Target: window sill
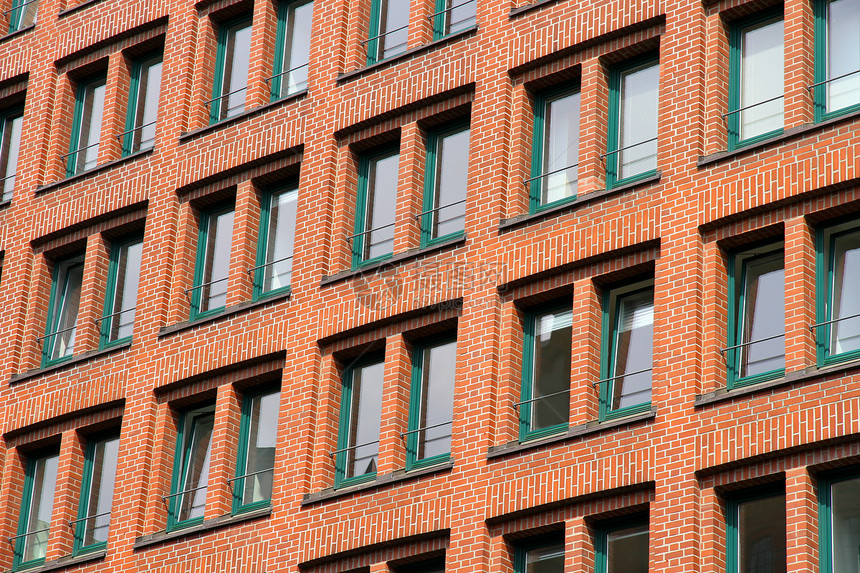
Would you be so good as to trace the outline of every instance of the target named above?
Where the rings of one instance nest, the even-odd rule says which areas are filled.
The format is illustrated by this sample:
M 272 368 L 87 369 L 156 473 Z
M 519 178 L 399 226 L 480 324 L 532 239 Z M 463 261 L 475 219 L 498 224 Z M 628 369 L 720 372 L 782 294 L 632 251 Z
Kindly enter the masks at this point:
M 194 328 L 201 325 L 217 321 L 247 311 L 270 304 L 280 302 L 291 298 L 292 292 L 287 291 L 278 295 L 240 303 L 226 308 L 219 312 L 193 321 L 185 321 L 161 328 L 158 333 L 159 338 Z
M 659 170 L 655 175 L 617 187 L 596 191 L 576 197 L 574 200 L 555 206 L 544 209 L 532 214 L 521 215 L 507 219 L 502 219 L 499 225 L 499 230 L 504 231 L 529 224 L 533 222 L 571 211 L 583 205 L 604 199 L 611 196 L 628 191 L 634 188 L 655 183 L 661 181 L 661 174 Z
M 407 50 L 401 53 L 376 63 L 351 71 L 339 74 L 336 78 L 337 83 L 342 83 L 363 75 L 371 73 L 379 69 L 412 57 L 424 52 L 430 51 L 435 48 L 445 44 L 473 34 L 477 31 L 478 26 L 473 26 L 464 30 Z
M 487 459 L 489 460 L 529 450 L 543 446 L 551 445 L 572 439 L 599 433 L 623 426 L 651 420 L 656 418 L 656 408 L 652 407 L 649 411 L 624 417 L 601 422 L 597 420 L 569 428 L 566 432 L 547 437 L 526 442 L 517 441 L 490 447 L 487 454 Z
M 98 3 L 103 0 L 84 0 L 84 1 L 74 6 L 65 9 L 61 11 L 56 15 L 58 19 Z
M 164 531 L 145 536 L 139 537 L 134 542 L 133 549 L 137 550 L 141 549 L 175 539 L 206 532 L 216 529 L 261 518 L 268 518 L 272 512 L 272 507 L 267 507 L 256 511 L 243 513 L 235 515 L 231 514 L 221 516 L 204 521 L 200 524 L 177 530 L 168 532 Z
M 89 170 L 81 172 L 49 184 L 37 187 L 34 192 L 38 195 L 72 183 L 79 180 L 93 175 L 109 169 L 115 166 L 152 154 L 155 148 L 154 147 L 146 150 L 137 152 L 97 166 Z
M 86 352 L 78 355 L 74 355 L 69 359 L 60 363 L 40 368 L 29 370 L 25 372 L 17 374 L 12 374 L 9 381 L 10 385 L 17 384 L 30 379 L 67 368 L 71 366 L 129 348 L 133 343 L 129 341 L 124 343 L 102 349 Z
M 440 251 L 452 247 L 460 246 L 466 242 L 466 235 L 461 236 L 444 242 L 441 242 L 424 248 L 413 249 L 400 253 L 394 255 L 384 260 L 355 269 L 352 269 L 328 276 L 324 275 L 321 280 L 320 287 L 322 287 L 376 271 L 381 268 L 383 268 Z
M 398 470 L 388 474 L 378 475 L 374 480 L 335 490 L 331 488 L 315 493 L 305 495 L 301 503 L 302 508 L 308 506 L 360 492 L 421 477 L 428 475 L 450 470 L 454 467 L 454 459 L 450 458 L 447 462 L 410 471 Z
M 7 34 L 1 37 L 0 38 L 0 44 L 6 41 L 21 35 L 35 28 L 35 24 L 28 26 Z
M 106 554 L 106 550 L 103 550 L 95 552 L 72 556 L 65 556 L 51 561 L 47 561 L 37 566 L 20 569 L 13 569 L 8 571 L 25 571 L 28 573 L 43 573 L 53 571 L 80 564 L 99 560 L 105 558 Z
M 246 118 L 263 113 L 271 109 L 290 102 L 304 98 L 308 94 L 308 90 L 306 89 L 280 99 L 247 110 L 234 116 L 200 128 L 187 132 L 181 133 L 178 138 L 180 143 L 184 143 L 199 136 L 241 121 Z
M 508 15 L 509 19 L 513 19 L 521 15 L 541 8 L 547 5 L 559 2 L 561 0 L 539 0 L 535 2 L 518 7 L 512 8 L 511 9 Z

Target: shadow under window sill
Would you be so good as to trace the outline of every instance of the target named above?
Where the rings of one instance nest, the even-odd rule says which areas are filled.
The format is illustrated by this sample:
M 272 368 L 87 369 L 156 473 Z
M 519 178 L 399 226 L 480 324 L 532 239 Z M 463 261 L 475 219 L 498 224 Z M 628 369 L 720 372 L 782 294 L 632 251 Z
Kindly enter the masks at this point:
M 15 384 L 76 365 L 86 361 L 93 360 L 100 357 L 127 349 L 132 345 L 132 341 L 128 341 L 120 344 L 101 349 L 85 352 L 78 355 L 74 355 L 69 359 L 59 363 L 26 371 L 18 374 L 12 374 L 9 381 L 10 385 Z
M 137 550 L 172 540 L 229 526 L 261 518 L 267 518 L 273 513 L 270 506 L 258 510 L 235 514 L 229 514 L 209 519 L 193 526 L 171 531 L 162 531 L 152 534 L 139 537 L 134 542 L 133 549 Z
M 247 301 L 225 308 L 221 311 L 198 319 L 180 322 L 159 329 L 158 336 L 159 338 L 194 328 L 201 325 L 207 324 L 225 319 L 246 311 L 270 304 L 290 299 L 292 295 L 292 290 L 286 290 L 280 294 Z

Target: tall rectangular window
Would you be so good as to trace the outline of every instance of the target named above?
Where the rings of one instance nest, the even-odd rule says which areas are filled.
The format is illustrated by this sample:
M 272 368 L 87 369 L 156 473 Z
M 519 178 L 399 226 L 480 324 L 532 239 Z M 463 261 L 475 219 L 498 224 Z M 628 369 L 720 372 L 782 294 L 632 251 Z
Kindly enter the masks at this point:
M 828 363 L 860 356 L 860 291 L 857 287 L 860 282 L 860 231 L 855 222 L 824 230 L 820 233 L 818 275 L 819 319 L 816 334 L 820 362 Z
M 41 337 L 42 353 L 43 357 L 42 362 L 43 367 L 73 356 L 77 322 L 80 303 L 84 263 L 83 254 L 58 261 L 54 265 L 53 277 L 45 335 Z
M 731 27 L 730 84 L 728 122 L 729 148 L 755 142 L 780 133 L 784 125 L 784 32 L 782 13 L 744 21 Z
M 434 39 L 440 39 L 448 35 L 463 31 L 476 25 L 476 16 L 477 0 L 436 0 L 435 11 L 433 16 L 434 30 Z
M 729 387 L 758 382 L 778 377 L 784 374 L 785 362 L 785 302 L 784 257 L 782 247 L 769 246 L 735 255 L 731 271 L 733 276 L 730 282 L 730 306 L 729 321 L 730 343 L 725 350 L 729 367 Z
M 89 441 L 87 445 L 79 511 L 75 526 L 74 552 L 79 553 L 102 549 L 106 546 L 116 477 L 119 443 L 119 436 L 115 435 L 102 439 Z
M 564 573 L 564 541 L 549 541 L 542 543 L 535 543 L 517 548 L 515 553 L 514 568 L 515 573 Z
M 647 573 L 649 557 L 648 546 L 649 540 L 648 523 L 634 523 L 619 521 L 609 527 L 599 529 L 597 533 L 597 546 L 596 573 Z
M 192 320 L 221 311 L 226 306 L 227 286 L 234 217 L 234 207 L 230 205 L 215 208 L 202 213 L 200 223 L 194 281 L 193 285 L 189 291 L 191 295 L 191 308 L 190 319 Z
M 572 337 L 572 309 L 568 306 L 545 311 L 528 313 L 526 317 L 524 343 L 522 392 L 521 401 L 518 405 L 520 421 L 520 440 L 527 440 L 566 430 L 569 422 Z
M 399 163 L 399 151 L 394 149 L 362 157 L 359 166 L 359 185 L 356 210 L 356 224 L 355 233 L 351 238 L 353 250 L 353 266 L 389 257 L 393 251 Z
M 741 497 L 730 500 L 727 509 L 727 573 L 786 573 L 786 523 L 785 496 L 784 492 Z
M 168 515 L 168 530 L 192 525 L 202 522 L 204 515 L 210 466 L 212 439 L 214 424 L 214 407 L 210 406 L 185 412 L 180 419 Z
M 9 23 L 8 33 L 12 33 L 23 29 L 35 24 L 37 17 L 38 0 L 13 0 L 12 6 L 7 15 Z
M 341 407 L 338 446 L 336 461 L 335 487 L 340 487 L 374 478 L 376 476 L 379 447 L 384 366 L 384 361 L 380 358 L 359 363 L 346 369 L 341 398 Z
M 138 61 L 133 64 L 130 89 L 126 127 L 123 142 L 123 155 L 127 155 L 152 148 L 154 144 L 162 71 L 163 56 L 159 54 Z
M 608 147 L 605 157 L 606 166 L 607 188 L 641 179 L 653 175 L 657 168 L 659 85 L 659 64 L 652 56 L 614 69 L 610 75 L 610 97 Z
M 0 115 L 0 203 L 11 200 L 15 184 L 20 148 L 23 120 L 23 110 L 16 110 Z
M 531 177 L 528 181 L 530 193 L 530 212 L 534 213 L 544 207 L 555 204 L 574 198 L 577 192 L 580 127 L 580 91 L 567 89 L 536 97 L 535 104 Z
M 70 144 L 70 149 L 67 155 L 67 177 L 97 167 L 99 145 L 101 134 L 105 100 L 106 76 L 102 75 L 79 83 L 77 92 Z
M 821 562 L 821 570 L 836 573 L 860 573 L 860 479 L 856 472 L 819 480 L 819 526 Z
M 406 51 L 407 47 L 409 16 L 409 2 L 405 0 L 372 0 L 370 20 L 369 37 L 366 42 L 368 51 L 367 63 L 370 65 Z
M 605 295 L 602 345 L 601 414 L 603 418 L 642 412 L 650 408 L 652 387 L 654 303 L 654 293 L 653 280 L 609 290 Z
M 105 305 L 105 315 L 100 319 L 101 325 L 101 338 L 100 343 L 102 347 L 115 343 L 130 340 L 133 332 L 141 266 L 143 240 L 141 236 L 130 240 L 112 245 L 108 275 Z
M 249 18 L 239 20 L 219 26 L 218 43 L 212 100 L 210 100 L 210 124 L 235 116 L 244 111 L 247 93 L 250 56 L 252 23 Z
M 257 262 L 254 278 L 254 293 L 255 299 L 265 295 L 282 292 L 290 287 L 292 273 L 298 194 L 298 184 L 291 184 L 283 188 L 267 193 L 263 198 L 261 213 L 261 223 L 258 241 Z
M 425 183 L 424 206 L 421 218 L 421 232 L 422 247 L 436 241 L 448 239 L 461 235 L 464 231 L 466 204 L 465 206 L 469 156 L 469 141 L 470 131 L 467 125 L 431 134 L 428 142 L 427 165 L 425 173 Z
M 413 352 L 413 373 L 410 400 L 409 427 L 407 437 L 407 470 L 426 466 L 445 461 L 450 458 L 456 360 L 456 340 L 448 340 L 416 346 Z
M 265 391 L 246 396 L 243 401 L 239 449 L 236 470 L 237 474 L 233 481 L 234 504 L 233 509 L 234 513 L 251 510 L 268 505 L 272 496 L 280 391 Z
M 276 46 L 273 75 L 270 79 L 271 95 L 272 101 L 288 96 L 307 89 L 309 57 L 310 53 L 313 4 L 313 0 L 300 0 L 294 1 L 282 0 L 279 6 Z
M 860 23 L 860 0 L 816 0 L 815 5 L 815 46 L 816 54 L 814 91 L 816 107 L 816 121 L 820 121 L 829 117 L 857 109 L 860 104 Z
M 56 487 L 59 457 L 59 451 L 29 458 L 26 466 L 24 487 L 18 529 L 14 542 L 13 570 L 39 564 L 45 560 Z

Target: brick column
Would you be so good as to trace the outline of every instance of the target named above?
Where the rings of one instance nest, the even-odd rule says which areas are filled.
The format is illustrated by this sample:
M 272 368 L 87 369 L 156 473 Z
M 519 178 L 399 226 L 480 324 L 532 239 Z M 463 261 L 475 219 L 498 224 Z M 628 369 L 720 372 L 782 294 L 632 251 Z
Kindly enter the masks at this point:
M 786 547 L 787 571 L 804 571 L 810 573 L 818 573 L 819 568 L 818 501 L 815 485 L 805 466 L 786 470 L 786 520 L 787 524 Z
M 276 42 L 278 3 L 274 2 L 255 2 L 253 17 L 248 85 L 245 110 L 263 105 L 269 102 L 271 97 L 270 83 L 265 81 L 273 75 L 274 57 L 274 50 Z
M 726 573 L 726 517 L 724 504 L 712 486 L 707 486 L 700 489 L 699 500 L 699 520 L 701 547 L 699 554 L 699 572 L 704 573 Z
M 75 335 L 74 355 L 93 350 L 98 349 L 102 322 L 97 320 L 102 316 L 107 286 L 107 275 L 109 264 L 110 246 L 101 234 L 88 236 L 84 265 L 80 304 Z
M 122 138 L 116 137 L 125 130 L 130 82 L 128 65 L 121 52 L 114 52 L 109 57 L 106 81 L 105 98 L 102 125 L 98 153 L 98 164 L 103 164 L 121 157 Z
M 815 321 L 815 252 L 814 235 L 803 216 L 786 220 L 785 229 L 786 340 L 786 372 L 802 370 L 816 363 L 814 334 L 809 328 Z
M 578 516 L 565 522 L 565 547 L 564 570 L 569 571 L 595 571 L 595 550 L 592 532 L 586 523 L 584 517 Z
M 425 179 L 426 149 L 426 139 L 416 123 L 411 123 L 401 127 L 401 132 L 395 224 L 395 233 L 393 247 L 393 252 L 398 253 L 411 249 L 418 248 L 420 244 L 420 220 L 415 216 L 422 211 Z
M 534 118 L 533 113 L 533 99 L 524 85 L 520 84 L 513 87 L 511 91 L 511 111 L 512 109 L 510 142 L 511 148 L 510 166 L 507 185 L 503 188 L 506 194 L 503 218 L 509 218 L 529 213 L 529 201 L 530 185 L 524 182 L 531 177 L 531 168 Z
M 235 476 L 236 456 L 239 449 L 239 430 L 241 414 L 241 396 L 231 384 L 222 384 L 217 390 L 214 425 L 211 440 L 210 468 L 206 493 L 205 520 L 232 513 L 233 491 L 228 480 Z
M 387 338 L 386 342 L 380 435 L 378 466 L 378 475 L 388 474 L 405 466 L 405 440 L 399 435 L 407 430 L 409 409 L 409 395 L 411 375 L 411 349 L 409 344 L 400 333 Z
M 606 152 L 607 138 L 609 89 L 607 74 L 599 59 L 592 58 L 582 62 L 581 93 L 581 124 L 579 158 L 579 173 L 578 194 L 582 195 L 605 188 L 605 166 L 599 155 Z
M 69 521 L 76 519 L 81 498 L 81 484 L 83 471 L 85 442 L 73 428 L 62 433 L 56 486 L 47 551 L 46 560 L 52 560 L 72 553 L 73 543 L 74 524 L 70 528 Z
M 785 129 L 799 126 L 814 121 L 813 92 L 807 89 L 814 81 L 814 22 L 813 3 L 805 0 L 787 0 L 784 7 L 785 67 Z
M 251 180 L 244 180 L 237 185 L 232 240 L 228 276 L 228 285 L 226 307 L 250 300 L 252 296 L 254 273 L 248 271 L 256 265 L 260 219 L 260 198 Z
M 570 426 L 579 425 L 597 419 L 599 410 L 599 399 L 601 388 L 593 384 L 600 379 L 601 334 L 602 308 L 600 290 L 589 277 L 574 281 L 571 359 L 571 411 Z

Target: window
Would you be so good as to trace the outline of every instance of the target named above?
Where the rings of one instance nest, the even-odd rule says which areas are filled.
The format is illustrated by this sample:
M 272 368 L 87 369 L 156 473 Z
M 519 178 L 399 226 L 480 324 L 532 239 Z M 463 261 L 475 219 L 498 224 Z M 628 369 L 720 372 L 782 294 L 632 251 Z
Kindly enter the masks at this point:
M 444 558 L 440 558 L 425 562 L 395 567 L 389 566 L 389 570 L 393 573 L 444 573 L 445 569 L 445 565 Z
M 366 42 L 368 51 L 367 65 L 370 65 L 405 51 L 407 47 L 409 16 L 409 2 L 405 0 L 372 0 L 370 18 L 369 37 Z
M 42 365 L 46 366 L 72 356 L 74 349 L 76 330 L 81 294 L 84 262 L 83 254 L 55 262 L 45 335 L 40 339 L 42 347 Z
M 233 513 L 250 510 L 269 505 L 272 496 L 272 492 L 280 392 L 275 390 L 246 396 L 243 401 L 239 448 L 235 479 L 232 484 L 234 497 Z
M 102 549 L 106 546 L 111 513 L 117 466 L 119 443 L 119 435 L 102 439 L 89 441 L 86 449 L 80 506 L 77 519 L 74 523 L 75 527 L 74 552 L 79 553 Z
M 399 151 L 394 149 L 362 157 L 359 163 L 359 185 L 357 198 L 355 235 L 351 237 L 353 253 L 353 267 L 390 257 L 393 251 L 395 215 L 397 196 L 397 189 L 399 162 Z
M 603 356 L 602 365 L 600 418 L 639 413 L 650 408 L 652 384 L 653 349 L 654 297 L 653 280 L 608 290 L 604 300 L 602 348 Z
M 448 35 L 453 34 L 468 29 L 476 24 L 476 12 L 477 0 L 436 0 L 434 18 L 434 39 L 440 39 Z
M 227 284 L 234 215 L 233 205 L 215 208 L 201 214 L 196 262 L 193 286 L 189 291 L 191 295 L 191 308 L 190 319 L 193 320 L 219 312 L 226 306 Z
M 18 531 L 14 539 L 14 548 L 13 569 L 40 564 L 45 560 L 57 480 L 59 452 L 55 451 L 42 455 L 29 458 L 27 462 Z
M 241 20 L 219 26 L 215 76 L 212 100 L 210 100 L 210 123 L 214 123 L 234 116 L 244 111 L 247 93 L 251 40 L 251 19 L 244 18 Z
M 254 279 L 254 297 L 257 298 L 289 289 L 293 264 L 293 259 L 298 193 L 297 183 L 265 194 L 262 201 L 261 220 L 257 257 Z
M 36 20 L 38 4 L 38 0 L 13 0 L 11 9 L 7 15 L 9 22 L 9 28 L 8 32 L 12 33 L 36 24 Z
M 580 119 L 580 93 L 578 89 L 572 90 L 568 89 L 536 97 L 535 104 L 531 177 L 528 180 L 530 192 L 530 212 L 534 213 L 542 208 L 574 198 L 577 193 Z
M 564 307 L 544 311 L 528 313 L 526 317 L 524 342 L 522 396 L 518 405 L 520 420 L 520 440 L 531 439 L 566 430 L 569 422 L 572 336 L 572 311 L 569 304 Z
M 361 362 L 346 369 L 341 398 L 341 407 L 335 479 L 335 488 L 372 479 L 376 476 L 379 447 L 384 366 L 383 358 L 379 358 Z
M 465 207 L 469 150 L 469 139 L 470 131 L 468 126 L 459 126 L 448 130 L 431 134 L 428 142 L 427 165 L 425 176 L 425 190 L 423 211 L 421 215 L 421 243 L 424 247 L 434 242 L 452 238 L 463 235 L 465 220 Z
M 454 386 L 456 363 L 456 340 L 448 340 L 415 346 L 413 353 L 413 369 L 410 401 L 409 426 L 407 436 L 407 471 L 414 468 L 422 467 L 449 460 L 451 447 L 451 427 L 453 415 Z
M 99 143 L 101 135 L 105 99 L 106 77 L 102 75 L 79 83 L 76 99 L 69 153 L 67 155 L 67 177 L 96 167 L 98 159 Z
M 786 573 L 786 525 L 785 496 L 784 492 L 776 493 L 772 493 L 752 495 L 730 500 L 727 509 L 727 553 L 726 557 L 728 573 Z
M 271 97 L 272 101 L 288 96 L 307 89 L 308 71 L 311 39 L 313 0 L 301 0 L 291 2 L 284 0 L 279 5 L 274 72 L 270 79 Z
M 597 533 L 597 550 L 596 569 L 597 573 L 647 573 L 649 557 L 648 548 L 649 538 L 648 523 L 632 523 L 629 519 L 624 522 L 619 522 L 609 527 L 601 528 Z
M 554 541 L 550 543 L 533 544 L 529 546 L 518 547 L 515 553 L 515 558 L 514 569 L 516 573 L 563 573 L 564 569 L 564 545 L 563 541 Z
M 158 54 L 134 63 L 132 70 L 127 119 L 123 142 L 123 156 L 152 148 L 154 143 L 162 70 L 162 55 Z
M 824 363 L 833 362 L 860 356 L 860 291 L 856 288 L 860 281 L 860 229 L 853 223 L 824 230 L 821 234 L 819 242 L 820 246 L 818 279 L 819 307 L 819 325 L 816 330 L 819 361 Z
M 11 200 L 15 185 L 23 121 L 23 110 L 19 109 L 0 115 L 0 184 L 0 203 Z
M 860 0 L 818 0 L 815 4 L 816 26 L 815 30 L 816 46 L 815 84 L 816 120 L 819 121 L 835 115 L 855 110 L 860 106 L 860 52 L 856 49 L 860 39 Z
M 657 141 L 659 86 L 659 64 L 652 56 L 644 60 L 637 60 L 624 66 L 613 69 L 610 75 L 610 96 L 608 148 L 604 157 L 606 165 L 607 189 L 654 175 L 657 168 Z
M 730 83 L 728 123 L 729 149 L 742 145 L 756 142 L 782 132 L 784 122 L 783 118 L 784 108 L 784 36 L 782 15 L 768 15 L 734 25 L 731 29 Z
M 856 473 L 843 474 L 819 481 L 820 503 L 819 524 L 821 561 L 821 571 L 832 573 L 856 573 L 860 568 L 860 518 L 860 478 Z
M 130 340 L 132 336 L 139 283 L 143 240 L 141 236 L 130 240 L 114 244 L 111 249 L 105 305 L 105 315 L 100 319 L 101 325 L 101 336 L 100 343 L 102 347 Z
M 210 465 L 211 442 L 214 425 L 214 405 L 188 411 L 181 416 L 177 438 L 177 446 L 168 514 L 168 530 L 194 525 L 203 521 Z
M 779 377 L 784 374 L 785 360 L 785 304 L 784 259 L 782 247 L 775 247 L 771 245 L 734 255 L 734 263 L 730 269 L 731 275 L 729 293 L 731 304 L 728 329 L 730 338 L 728 347 L 724 349 L 729 366 L 728 380 L 729 388 Z

